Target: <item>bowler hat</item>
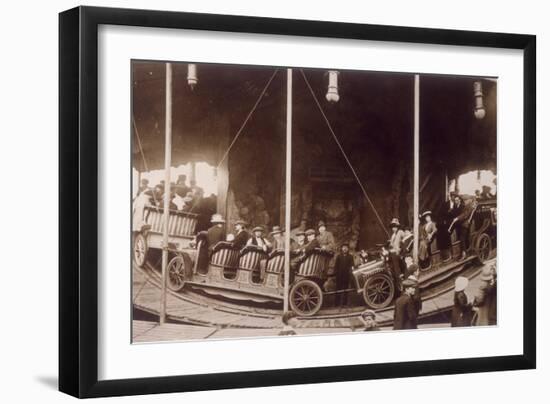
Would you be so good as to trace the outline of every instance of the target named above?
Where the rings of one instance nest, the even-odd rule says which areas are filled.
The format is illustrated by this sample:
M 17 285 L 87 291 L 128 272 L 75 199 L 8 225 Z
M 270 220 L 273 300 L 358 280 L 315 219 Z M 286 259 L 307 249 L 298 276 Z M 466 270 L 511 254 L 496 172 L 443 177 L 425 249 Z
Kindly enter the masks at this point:
M 397 218 L 393 218 L 390 223 L 389 227 L 391 228 L 392 227 L 399 227 L 401 226 L 399 220 Z
M 280 234 L 283 232 L 280 227 L 281 226 L 273 226 L 271 233 L 270 233 L 271 235 Z
M 305 235 L 307 236 L 311 235 L 315 235 L 316 233 L 314 229 L 308 229 L 307 231 L 306 229 Z

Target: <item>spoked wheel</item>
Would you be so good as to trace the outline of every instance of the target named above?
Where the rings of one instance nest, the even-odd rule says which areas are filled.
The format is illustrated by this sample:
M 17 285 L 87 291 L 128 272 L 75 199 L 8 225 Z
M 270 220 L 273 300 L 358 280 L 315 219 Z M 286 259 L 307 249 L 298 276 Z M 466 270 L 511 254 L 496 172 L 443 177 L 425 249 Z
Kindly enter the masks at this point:
M 490 254 L 492 246 L 491 245 L 491 240 L 488 234 L 482 233 L 477 239 L 475 248 L 477 256 L 481 263 L 485 262 L 488 258 Z
M 146 261 L 147 254 L 148 248 L 146 239 L 140 232 L 135 236 L 134 241 L 133 255 L 136 263 L 139 267 L 143 267 Z
M 383 273 L 379 273 L 368 278 L 365 283 L 363 290 L 363 297 L 366 304 L 373 309 L 381 309 L 387 307 L 392 302 L 395 291 L 395 286 L 392 278 L 388 275 Z
M 294 312 L 301 316 L 311 316 L 317 313 L 321 308 L 323 300 L 323 294 L 321 289 L 318 284 L 310 280 L 305 279 L 299 281 L 291 288 L 289 301 L 291 307 Z
M 167 284 L 170 289 L 177 292 L 182 290 L 185 286 L 185 282 L 191 279 L 192 275 L 192 263 L 190 258 L 186 255 L 177 255 L 169 261 L 167 268 L 168 280 L 167 278 L 168 283 Z

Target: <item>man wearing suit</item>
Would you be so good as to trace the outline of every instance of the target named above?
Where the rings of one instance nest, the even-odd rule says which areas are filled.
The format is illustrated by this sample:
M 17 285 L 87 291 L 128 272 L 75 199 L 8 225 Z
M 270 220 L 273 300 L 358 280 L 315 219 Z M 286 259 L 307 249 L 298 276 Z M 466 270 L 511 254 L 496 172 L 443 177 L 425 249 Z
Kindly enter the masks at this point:
M 349 288 L 351 274 L 354 267 L 354 261 L 353 257 L 349 252 L 349 247 L 347 243 L 341 245 L 341 253 L 336 256 L 334 268 L 336 277 L 336 290 L 342 290 Z M 348 292 L 337 293 L 335 298 L 335 302 L 338 307 L 341 304 L 345 306 L 348 302 Z
M 417 307 L 412 297 L 415 292 L 415 281 L 408 279 L 403 282 L 404 293 L 395 301 L 394 316 L 394 330 L 407 329 L 417 329 Z
M 207 230 L 206 241 L 207 239 L 208 250 L 211 251 L 214 246 L 219 242 L 225 240 L 225 234 L 224 225 L 225 221 L 220 214 L 213 214 L 211 220 L 212 226 Z
M 248 232 L 246 231 L 246 227 L 247 223 L 246 222 L 242 220 L 238 220 L 235 224 L 235 229 L 236 233 L 235 238 L 233 241 L 233 246 L 239 250 L 243 248 L 247 243 L 250 236 Z
M 449 227 L 449 233 L 451 234 L 454 228 L 455 230 L 456 228 L 457 236 L 461 242 L 462 254 L 461 258 L 463 261 L 466 257 L 466 251 L 468 247 L 467 243 L 468 241 L 469 218 L 470 210 L 466 208 L 462 199 L 460 196 L 456 195 L 454 199 L 454 205 L 448 214 L 453 218 L 450 226 Z

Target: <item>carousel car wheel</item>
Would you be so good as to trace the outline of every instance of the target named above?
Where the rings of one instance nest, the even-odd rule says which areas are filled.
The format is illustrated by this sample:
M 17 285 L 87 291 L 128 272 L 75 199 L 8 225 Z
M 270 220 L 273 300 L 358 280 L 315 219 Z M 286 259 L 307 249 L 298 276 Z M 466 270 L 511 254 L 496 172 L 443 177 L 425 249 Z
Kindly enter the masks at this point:
M 476 240 L 475 248 L 476 254 L 481 263 L 484 263 L 489 257 L 492 248 L 491 244 L 491 240 L 488 234 L 482 233 Z
M 372 276 L 368 277 L 363 288 L 363 297 L 366 304 L 373 309 L 381 309 L 390 305 L 394 297 L 395 291 L 395 286 L 392 278 L 387 274 L 383 273 L 379 273 Z
M 136 263 L 139 267 L 143 267 L 146 261 L 148 249 L 147 241 L 144 235 L 139 232 L 134 238 L 133 256 Z
M 311 316 L 316 314 L 321 308 L 323 301 L 323 293 L 319 285 L 313 281 L 306 279 L 302 279 L 293 285 L 290 291 L 290 297 L 289 299 L 290 305 L 293 311 L 300 316 Z
M 189 256 L 185 254 L 178 254 L 170 260 L 167 267 L 168 279 L 168 285 L 169 289 L 177 292 L 181 291 L 184 287 L 186 282 L 192 278 L 193 271 L 192 266 L 192 262 Z

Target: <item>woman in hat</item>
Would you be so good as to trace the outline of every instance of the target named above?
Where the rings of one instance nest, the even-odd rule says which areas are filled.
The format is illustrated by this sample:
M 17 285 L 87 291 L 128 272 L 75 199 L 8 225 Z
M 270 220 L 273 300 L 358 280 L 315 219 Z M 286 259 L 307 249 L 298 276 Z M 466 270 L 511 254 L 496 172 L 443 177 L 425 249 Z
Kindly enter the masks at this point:
M 482 326 L 493 325 L 491 319 L 491 311 L 493 307 L 496 312 L 496 285 L 493 268 L 485 266 L 480 274 L 481 284 L 474 298 L 473 306 L 477 312 L 476 326 Z
M 419 253 L 418 257 L 421 262 L 424 263 L 430 258 L 430 246 L 437 232 L 437 228 L 436 224 L 432 220 L 432 211 L 426 211 L 421 215 L 422 223 L 419 230 Z
M 464 292 L 469 283 L 468 278 L 460 276 L 455 279 L 454 299 L 454 303 L 451 315 L 451 327 L 463 327 L 471 325 L 472 316 L 472 312 L 471 305 L 468 301 L 468 297 Z
M 335 247 L 335 240 L 333 234 L 329 231 L 328 231 L 324 222 L 320 221 L 318 224 L 318 228 L 319 232 L 318 239 L 320 245 L 322 249 L 329 251 L 334 251 Z

